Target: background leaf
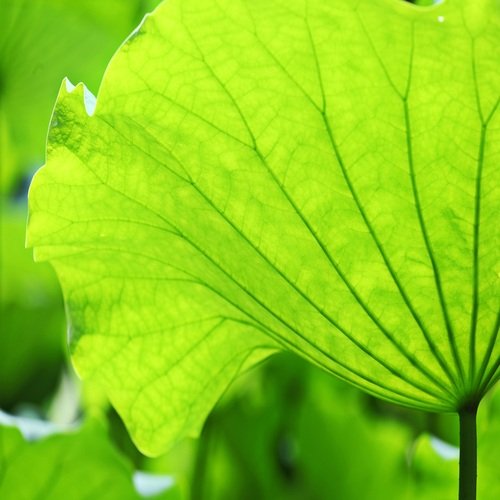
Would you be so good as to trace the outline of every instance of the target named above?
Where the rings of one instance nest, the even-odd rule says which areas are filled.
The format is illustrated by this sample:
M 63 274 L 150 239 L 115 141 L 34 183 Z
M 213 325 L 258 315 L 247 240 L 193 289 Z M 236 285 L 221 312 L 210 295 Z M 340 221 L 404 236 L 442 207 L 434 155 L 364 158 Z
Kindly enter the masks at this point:
M 237 497 L 243 499 L 324 499 L 328 498 L 373 500 L 379 498 L 455 500 L 457 496 L 458 466 L 458 448 L 445 441 L 454 442 L 458 435 L 458 419 L 457 415 L 427 414 L 381 402 L 341 382 L 294 356 L 279 355 L 239 380 L 224 397 L 208 418 L 201 435 L 193 473 L 191 498 L 215 499 L 219 500 Z M 498 395 L 498 390 L 484 400 L 480 407 L 478 417 L 479 438 L 478 497 L 487 500 L 496 500 L 499 482 L 496 476 L 496 460 L 498 416 L 496 410 Z
M 0 494 L 3 499 L 29 500 L 42 497 L 54 500 L 70 498 L 74 500 L 82 499 L 97 495 L 103 499 L 136 499 L 141 498 L 134 489 L 132 481 L 132 470 L 129 464 L 117 453 L 106 439 L 105 431 L 94 424 L 86 427 L 77 433 L 50 436 L 34 443 L 25 442 L 17 428 L 4 426 L 0 426 L 0 455 L 3 459 L 0 463 Z
M 0 225 L 0 303 L 0 407 L 7 410 L 12 409 L 19 403 L 41 403 L 55 389 L 64 361 L 64 311 L 58 283 L 51 269 L 46 265 L 34 265 L 30 251 L 24 248 L 26 216 L 25 209 L 17 204 L 4 202 L 0 207 L 1 212 Z

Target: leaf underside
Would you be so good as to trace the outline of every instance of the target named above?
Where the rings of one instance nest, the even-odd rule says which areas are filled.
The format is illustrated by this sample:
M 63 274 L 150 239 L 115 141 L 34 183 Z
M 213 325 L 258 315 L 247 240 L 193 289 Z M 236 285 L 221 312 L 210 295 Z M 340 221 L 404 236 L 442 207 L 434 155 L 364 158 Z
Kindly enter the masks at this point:
M 419 8 L 395 0 L 323 1 L 171 0 L 160 6 L 124 44 L 109 64 L 92 117 L 84 111 L 84 86 L 60 90 L 49 134 L 46 166 L 37 173 L 30 190 L 29 244 L 35 247 L 36 258 L 53 262 L 65 293 L 75 366 L 83 377 L 99 378 L 142 450 L 155 455 L 181 436 L 196 434 L 214 402 L 238 373 L 277 350 L 291 350 L 374 395 L 401 404 L 433 411 L 454 411 L 469 398 L 479 399 L 499 377 L 498 217 L 500 198 L 500 100 L 500 21 L 496 3 L 452 0 L 433 8 Z

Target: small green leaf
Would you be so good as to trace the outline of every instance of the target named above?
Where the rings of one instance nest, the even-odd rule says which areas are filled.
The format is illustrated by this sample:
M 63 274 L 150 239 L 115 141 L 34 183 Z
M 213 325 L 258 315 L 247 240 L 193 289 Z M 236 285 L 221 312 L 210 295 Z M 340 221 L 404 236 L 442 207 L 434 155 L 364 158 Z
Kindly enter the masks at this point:
M 497 3 L 452 0 L 425 10 L 396 0 L 324 1 L 171 0 L 163 4 L 122 47 L 109 65 L 92 117 L 84 110 L 84 86 L 61 88 L 49 135 L 47 165 L 37 174 L 31 188 L 29 238 L 38 259 L 53 262 L 64 289 L 75 366 L 83 377 L 99 377 L 142 451 L 156 455 L 181 436 L 197 433 L 210 408 L 238 372 L 276 350 L 290 350 L 377 396 L 412 407 L 437 411 L 455 411 L 469 398 L 478 401 L 499 376 L 498 326 L 499 168 L 500 18 Z
M 41 498 L 55 500 L 71 499 L 75 500 L 92 498 L 124 500 L 141 498 L 134 489 L 132 481 L 132 468 L 112 446 L 108 440 L 105 431 L 94 425 L 88 425 L 77 432 L 50 436 L 33 443 L 24 441 L 18 429 L 0 425 L 0 498 L 7 500 L 32 500 Z

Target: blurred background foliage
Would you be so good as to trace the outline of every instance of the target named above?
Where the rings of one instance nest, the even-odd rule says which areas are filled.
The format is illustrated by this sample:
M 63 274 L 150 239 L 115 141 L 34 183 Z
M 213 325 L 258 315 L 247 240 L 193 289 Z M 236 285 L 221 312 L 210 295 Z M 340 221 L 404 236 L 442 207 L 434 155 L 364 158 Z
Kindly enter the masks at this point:
M 390 405 L 366 395 L 290 355 L 279 355 L 239 378 L 209 416 L 200 439 L 181 442 L 165 456 L 153 459 L 144 456 L 134 447 L 118 415 L 110 407 L 98 387 L 81 386 L 72 371 L 66 351 L 63 301 L 53 271 L 45 264 L 33 264 L 31 251 L 24 249 L 27 186 L 34 171 L 43 164 L 46 131 L 61 79 L 67 76 L 73 82 L 83 81 L 95 95 L 110 57 L 146 13 L 154 8 L 160 0 L 0 0 L 0 409 L 0 497 L 7 499 L 149 498 L 206 500 L 253 499 L 324 500 L 429 499 L 444 500 L 456 498 L 458 466 L 458 421 L 454 415 L 427 414 Z M 500 391 L 483 401 L 479 414 L 479 499 L 500 499 L 497 465 L 500 461 Z M 432 0 L 413 1 L 428 6 Z

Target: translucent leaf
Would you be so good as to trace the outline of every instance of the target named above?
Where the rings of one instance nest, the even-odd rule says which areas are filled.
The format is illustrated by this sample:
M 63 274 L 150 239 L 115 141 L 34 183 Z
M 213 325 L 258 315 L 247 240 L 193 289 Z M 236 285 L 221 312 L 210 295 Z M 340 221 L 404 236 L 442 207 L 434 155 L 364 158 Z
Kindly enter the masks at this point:
M 62 86 L 52 120 L 46 165 L 36 176 L 31 188 L 29 238 L 37 258 L 54 263 L 65 293 L 75 366 L 83 377 L 99 377 L 142 451 L 155 454 L 183 435 L 197 434 L 206 414 L 237 373 L 276 350 L 290 350 L 375 395 L 400 404 L 433 411 L 454 411 L 469 400 L 478 401 L 498 377 L 498 239 L 500 126 L 499 103 L 500 18 L 497 3 L 452 0 L 431 8 L 419 8 L 397 0 L 321 1 L 171 0 L 163 4 L 125 43 L 109 65 L 92 117 L 84 110 L 84 86 Z

